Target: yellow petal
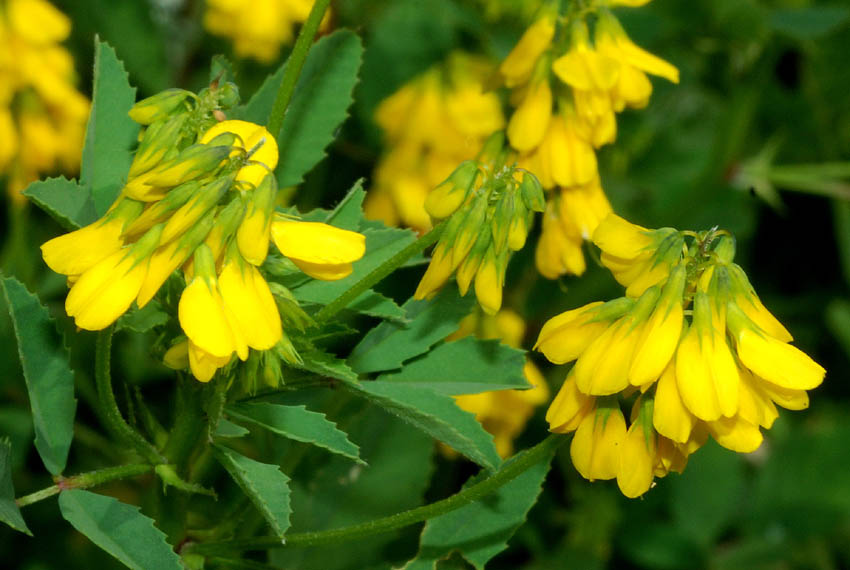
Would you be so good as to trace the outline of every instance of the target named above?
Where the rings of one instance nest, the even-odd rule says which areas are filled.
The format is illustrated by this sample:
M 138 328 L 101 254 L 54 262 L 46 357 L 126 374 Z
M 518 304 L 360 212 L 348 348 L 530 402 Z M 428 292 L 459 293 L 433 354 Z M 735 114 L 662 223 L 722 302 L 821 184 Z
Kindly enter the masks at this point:
M 475 291 L 478 302 L 482 309 L 488 314 L 493 315 L 497 313 L 501 306 L 502 298 L 502 288 L 501 277 L 499 269 L 493 256 L 488 254 L 482 262 L 475 276 Z
M 586 395 L 578 390 L 572 371 L 567 377 L 555 398 L 550 405 L 546 415 L 546 420 L 549 424 L 551 431 L 557 433 L 567 433 L 576 429 L 584 417 L 591 410 L 596 398 Z
M 654 476 L 656 437 L 654 433 L 647 433 L 642 423 L 636 422 L 630 426 L 622 444 L 619 456 L 619 464 L 617 476 L 617 484 L 625 497 L 634 498 L 641 496 L 650 489 Z
M 204 277 L 196 276 L 183 292 L 178 305 L 178 315 L 181 326 L 188 338 L 198 347 L 214 356 L 221 357 L 229 357 L 237 348 L 238 344 L 236 336 L 226 313 L 223 300 L 214 282 L 210 284 Z
M 739 415 L 732 418 L 720 418 L 719 420 L 708 423 L 708 428 L 711 434 L 718 443 L 724 447 L 733 451 L 744 453 L 748 453 L 756 450 L 762 443 L 763 437 L 759 429 L 758 425 L 752 424 L 742 419 Z
M 441 243 L 434 250 L 429 266 L 420 281 L 414 294 L 414 298 L 418 300 L 424 299 L 442 287 L 451 275 L 453 268 L 451 261 L 451 254 L 446 252 Z
M 73 316 L 78 327 L 87 330 L 102 330 L 119 318 L 130 306 L 137 295 L 144 279 L 147 267 L 147 262 L 137 262 L 134 256 L 126 250 L 121 250 L 104 259 L 82 274 L 74 284 L 66 299 L 66 311 L 69 316 Z
M 546 133 L 552 112 L 552 94 L 547 77 L 531 86 L 525 98 L 515 111 L 509 122 L 507 133 L 511 146 L 521 152 L 529 151 L 538 146 Z
M 229 363 L 231 356 L 217 357 L 205 351 L 190 341 L 188 343 L 188 357 L 189 367 L 193 375 L 198 381 L 206 383 L 212 379 L 218 369 Z
M 253 265 L 228 262 L 223 268 L 218 279 L 218 284 L 223 300 L 233 312 L 236 322 L 241 329 L 248 346 L 260 350 L 271 349 L 282 337 L 282 327 L 279 313 L 267 283 Z
M 613 256 L 626 259 L 635 258 L 652 245 L 652 240 L 649 235 L 650 230 L 631 223 L 612 213 L 600 222 L 593 235 L 593 242 L 606 253 Z
M 544 354 L 549 361 L 559 365 L 578 358 L 591 342 L 605 331 L 610 324 L 606 321 L 589 322 L 594 318 L 591 309 L 601 306 L 602 302 L 594 302 L 579 308 L 568 311 L 554 317 L 545 323 L 538 338 L 535 348 Z
M 676 367 L 675 362 L 671 362 L 664 371 L 657 383 L 653 412 L 653 425 L 656 431 L 663 436 L 673 441 L 681 443 L 687 442 L 695 424 L 696 419 L 685 406 L 680 396 L 676 376 Z
M 361 258 L 365 252 L 365 236 L 355 232 L 344 230 L 323 223 L 279 220 L 272 222 L 272 238 L 282 254 L 291 259 L 305 261 L 310 263 L 334 265 L 351 263 Z
M 796 347 L 751 329 L 741 329 L 737 335 L 737 352 L 741 362 L 755 374 L 780 387 L 795 390 L 806 390 L 814 388 L 821 384 L 825 374 L 825 369 Z
M 573 438 L 570 450 L 571 459 L 578 472 L 585 478 L 589 480 L 604 480 L 616 478 L 619 467 L 619 453 L 626 434 L 625 420 L 618 408 L 601 413 L 598 409 L 596 413 L 590 413 L 583 418 Z
M 499 71 L 505 79 L 506 86 L 513 87 L 526 82 L 530 77 L 537 60 L 550 44 L 555 32 L 555 18 L 550 14 L 546 14 L 531 25 L 524 33 L 520 40 L 499 67 Z
M 108 220 L 99 220 L 89 225 L 72 232 L 53 238 L 41 246 L 42 255 L 46 264 L 55 272 L 65 275 L 76 275 L 81 274 L 103 259 L 120 250 L 122 246 L 121 233 L 124 221 L 118 218 Z
M 205 132 L 200 141 L 203 145 L 222 133 L 233 133 L 239 136 L 236 145 L 246 150 L 255 150 L 250 160 L 261 164 L 249 164 L 240 169 L 236 177 L 236 181 L 244 182 L 257 187 L 265 176 L 277 166 L 278 158 L 278 147 L 274 136 L 262 126 L 250 122 L 238 120 L 227 120 L 218 123 Z

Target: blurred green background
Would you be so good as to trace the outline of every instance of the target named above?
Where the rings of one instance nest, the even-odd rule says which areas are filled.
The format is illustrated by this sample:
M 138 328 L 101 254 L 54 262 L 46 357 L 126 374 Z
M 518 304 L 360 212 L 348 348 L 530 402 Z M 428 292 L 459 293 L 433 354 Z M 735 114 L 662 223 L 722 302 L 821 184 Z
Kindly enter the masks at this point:
M 783 414 L 756 453 L 738 456 L 711 443 L 694 455 L 683 475 L 670 474 L 641 500 L 624 499 L 612 482 L 587 483 L 573 470 L 566 446 L 558 455 L 540 499 L 506 550 L 488 568 L 825 569 L 850 568 L 850 367 L 850 178 L 841 180 L 818 166 L 785 178 L 764 159 L 770 151 L 774 165 L 850 163 L 850 6 L 841 1 L 655 0 L 645 7 L 616 12 L 634 41 L 675 64 L 681 71 L 680 85 L 658 81 L 648 109 L 620 114 L 618 141 L 599 152 L 603 185 L 617 212 L 639 225 L 700 230 L 717 225 L 732 231 L 738 239 L 738 259 L 764 302 L 795 336 L 795 344 L 828 369 L 825 383 L 812 393 L 809 411 Z M 333 206 L 358 177 L 370 179 L 382 140 L 371 118 L 376 104 L 404 83 L 458 47 L 502 59 L 522 32 L 527 3 L 520 0 L 346 0 L 333 3 L 332 27 L 349 27 L 359 33 L 367 46 L 352 113 L 326 158 L 310 174 L 294 198 L 301 210 Z M 267 66 L 234 58 L 228 41 L 208 35 L 201 25 L 202 1 L 80 0 L 55 2 L 74 22 L 67 46 L 74 55 L 81 91 L 90 92 L 94 34 L 109 42 L 123 60 L 140 98 L 172 85 L 197 90 L 208 80 L 210 58 L 219 52 L 231 57 L 244 100 L 280 62 Z M 35 207 L 19 211 L 4 204 L 3 271 L 17 276 L 51 304 L 70 341 L 78 383 L 78 424 L 67 473 L 91 470 L 113 461 L 90 406 L 92 335 L 73 334 L 73 325 L 61 315 L 65 282 L 42 266 L 37 246 L 61 229 Z M 390 487 L 375 516 L 444 496 L 459 486 L 475 469 L 432 453 L 428 439 L 400 428 L 391 437 L 380 426 L 393 421 L 375 410 L 369 421 L 354 419 L 351 438 L 384 451 L 385 461 L 409 467 L 408 480 L 391 473 L 373 473 L 372 493 Z M 54 501 L 48 499 L 23 511 L 35 539 L 0 527 L 0 561 L 12 568 L 109 568 L 118 564 L 61 521 Z M 529 319 L 528 348 L 545 319 L 580 304 L 621 295 L 609 272 L 592 264 L 585 276 L 553 282 L 534 276 L 533 246 L 515 256 L 508 270 L 508 304 Z M 27 396 L 5 307 L 0 322 L 0 433 L 12 438 L 15 488 L 21 496 L 51 483 L 32 446 Z M 336 548 L 331 561 L 310 550 L 279 557 L 285 568 L 383 568 L 406 561 L 416 550 L 418 526 L 402 533 Z M 115 367 L 163 411 L 169 409 L 170 373 L 149 357 L 150 337 L 124 334 L 116 338 Z M 402 300 L 410 295 L 422 269 L 412 267 L 384 291 Z M 516 447 L 536 444 L 547 432 L 540 409 Z M 299 468 L 300 479 L 331 478 L 336 467 L 305 462 Z M 137 489 L 130 483 L 102 489 L 130 503 L 137 502 Z M 555 390 L 566 373 L 533 354 Z M 454 557 L 439 567 L 464 568 L 464 562 Z

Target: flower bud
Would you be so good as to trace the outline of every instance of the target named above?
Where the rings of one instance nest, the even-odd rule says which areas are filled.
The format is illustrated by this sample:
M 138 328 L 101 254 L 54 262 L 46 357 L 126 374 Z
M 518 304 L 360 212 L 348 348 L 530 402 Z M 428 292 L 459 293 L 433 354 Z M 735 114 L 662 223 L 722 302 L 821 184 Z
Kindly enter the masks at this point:
M 128 113 L 131 118 L 136 122 L 143 125 L 149 125 L 157 121 L 164 119 L 175 111 L 188 97 L 193 96 L 191 92 L 181 89 L 168 89 L 157 94 L 142 100 L 133 105 Z
M 459 208 L 466 198 L 473 184 L 478 173 L 479 162 L 473 160 L 469 160 L 460 164 L 445 181 L 432 190 L 428 195 L 425 202 L 425 208 L 432 218 L 437 219 L 447 218 Z
M 166 120 L 158 121 L 147 128 L 136 152 L 128 174 L 128 180 L 153 168 L 163 160 L 169 152 L 175 150 L 181 137 L 182 130 L 186 120 L 185 115 L 179 115 Z
M 542 213 L 545 209 L 545 197 L 542 186 L 536 176 L 529 172 L 525 172 L 520 187 L 520 192 L 524 203 L 529 210 Z
M 274 175 L 268 173 L 263 179 L 260 184 L 253 192 L 245 214 L 237 231 L 237 241 L 240 253 L 248 262 L 256 266 L 261 265 L 267 256 L 270 237 L 271 221 L 277 195 L 277 185 Z

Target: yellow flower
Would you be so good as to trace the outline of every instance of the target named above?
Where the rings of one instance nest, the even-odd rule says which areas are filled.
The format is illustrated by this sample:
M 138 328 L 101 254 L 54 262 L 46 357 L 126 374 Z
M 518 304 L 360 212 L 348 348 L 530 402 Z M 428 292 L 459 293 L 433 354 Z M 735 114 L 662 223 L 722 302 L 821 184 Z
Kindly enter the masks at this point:
M 201 382 L 206 382 L 210 381 L 218 369 L 228 364 L 233 356 L 217 357 L 205 351 L 196 345 L 190 340 L 188 343 L 188 365 L 194 377 Z
M 590 45 L 589 34 L 586 24 L 581 20 L 575 20 L 571 29 L 572 46 L 569 51 L 557 59 L 552 64 L 552 69 L 561 80 L 573 88 L 580 91 L 608 91 L 613 87 L 619 76 L 620 66 L 619 61 L 598 52 Z
M 240 253 L 250 263 L 257 266 L 262 265 L 267 255 L 269 242 L 271 234 L 271 225 L 277 194 L 277 185 L 273 174 L 267 174 L 259 185 L 253 192 L 244 217 L 237 231 L 237 241 Z
M 283 219 L 277 219 L 272 222 L 271 231 L 272 238 L 279 251 L 295 263 L 301 270 L 315 279 L 326 280 L 337 280 L 349 276 L 353 270 L 353 262 L 361 258 L 365 252 L 365 236 L 355 232 L 340 229 L 323 223 L 294 221 Z
M 583 417 L 572 440 L 570 453 L 573 464 L 581 475 L 590 481 L 612 479 L 617 477 L 620 466 L 620 448 L 626 436 L 625 420 L 617 404 L 597 400 L 597 407 Z
M 647 400 L 648 405 L 642 400 L 638 400 L 635 405 L 639 409 L 638 416 L 630 425 L 619 450 L 619 462 L 617 474 L 617 484 L 625 497 L 634 498 L 641 496 L 650 489 L 655 473 L 656 455 L 657 451 L 656 434 L 652 427 L 652 408 L 651 401 Z
M 148 256 L 158 242 L 161 228 L 157 225 L 132 247 L 125 247 L 111 254 L 84 271 L 72 286 L 66 299 L 65 307 L 67 315 L 74 317 L 77 327 L 87 330 L 102 330 L 111 324 L 128 309 L 138 294 L 146 275 L 149 260 Z
M 580 391 L 576 385 L 574 373 L 570 372 L 549 408 L 546 414 L 546 420 L 550 426 L 550 431 L 557 433 L 568 433 L 576 430 L 584 418 L 594 409 L 596 398 Z
M 620 299 L 606 303 L 593 302 L 577 309 L 570 310 L 553 317 L 546 322 L 541 330 L 534 348 L 544 354 L 549 361 L 558 364 L 563 364 L 576 359 L 586 350 L 588 346 L 608 328 L 611 322 L 626 313 L 634 305 L 630 299 Z
M 264 127 L 247 121 L 237 120 L 226 120 L 216 124 L 204 133 L 199 142 L 202 144 L 213 143 L 215 138 L 226 133 L 231 133 L 237 136 L 231 156 L 238 156 L 240 148 L 250 153 L 248 163 L 238 171 L 235 180 L 249 185 L 254 188 L 258 187 L 268 173 L 274 170 L 278 162 L 278 147 L 275 137 Z
M 535 257 L 536 266 L 541 275 L 550 279 L 555 279 L 564 274 L 580 275 L 584 273 L 586 265 L 582 251 L 582 238 L 580 234 L 568 231 L 567 225 L 559 216 L 557 201 L 548 200 L 543 217 L 542 232 L 536 248 Z
M 556 12 L 548 8 L 524 33 L 517 44 L 500 65 L 499 72 L 502 76 L 507 87 L 515 87 L 525 84 L 530 77 L 537 61 L 550 45 L 555 33 L 555 26 Z
M 232 39 L 235 53 L 240 57 L 255 59 L 262 63 L 271 63 L 278 58 L 281 46 L 292 42 L 294 26 L 305 21 L 315 0 L 207 0 L 203 26 L 211 33 Z M 328 19 L 326 15 L 323 25 L 327 24 Z
M 521 104 L 517 107 L 508 124 L 507 134 L 511 144 L 514 148 L 521 152 L 529 151 L 537 147 L 541 142 L 547 130 L 552 112 L 552 93 L 549 83 L 548 77 L 545 76 L 529 85 L 527 92 Z
M 238 254 L 233 254 L 225 264 L 218 278 L 218 285 L 222 298 L 230 309 L 249 347 L 259 350 L 271 349 L 282 337 L 282 328 L 280 316 L 268 285 L 254 265 L 243 262 Z

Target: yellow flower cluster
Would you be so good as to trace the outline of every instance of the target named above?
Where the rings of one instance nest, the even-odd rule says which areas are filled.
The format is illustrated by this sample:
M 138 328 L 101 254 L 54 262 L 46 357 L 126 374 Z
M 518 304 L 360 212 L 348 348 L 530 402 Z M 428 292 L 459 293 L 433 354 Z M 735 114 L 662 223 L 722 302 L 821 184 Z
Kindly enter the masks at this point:
M 487 136 L 504 127 L 501 103 L 497 95 L 483 92 L 483 83 L 492 69 L 483 59 L 456 51 L 445 63 L 436 66 L 407 83 L 378 106 L 374 119 L 384 132 L 387 150 L 376 167 L 373 187 L 369 193 L 365 206 L 366 217 L 382 220 L 389 225 L 404 225 L 422 232 L 429 230 L 432 224 L 423 206 L 429 191 L 448 176 L 458 163 L 476 156 Z
M 710 434 L 723 447 L 739 452 L 752 452 L 762 443 L 761 427 L 770 428 L 778 414 L 776 406 L 797 410 L 808 407 L 807 391 L 820 385 L 826 371 L 791 343 L 792 336 L 762 304 L 741 268 L 733 262 L 735 241 L 723 232 L 681 232 L 671 228 L 648 230 L 612 214 L 600 223 L 592 239 L 602 251 L 602 261 L 626 289 L 626 296 L 606 303 L 595 302 L 554 317 L 543 326 L 536 346 L 552 363 L 576 362 L 546 415 L 552 431 L 560 433 L 576 431 L 571 448 L 572 463 L 589 480 L 617 478 L 621 491 L 632 498 L 649 490 L 654 477 L 664 477 L 670 470 L 681 472 L 689 455 L 701 446 Z M 620 398 L 636 395 L 628 426 L 620 407 Z
M 97 331 L 110 325 L 136 302 L 141 309 L 151 300 L 170 276 L 182 267 L 187 285 L 181 294 L 178 309 L 179 322 L 188 340 L 170 352 L 165 361 L 180 368 L 189 367 L 198 380 L 207 381 L 235 355 L 245 361 L 251 348 L 262 352 L 287 341 L 274 295 L 259 269 L 266 258 L 270 241 L 305 273 L 319 279 L 338 279 L 348 275 L 365 250 L 365 236 L 322 224 L 304 222 L 274 213 L 277 191 L 273 170 L 279 157 L 276 142 L 264 127 L 244 121 L 228 120 L 216 123 L 214 117 L 236 102 L 234 85 L 208 88 L 199 95 L 183 90 L 168 90 L 136 104 L 129 115 L 145 127 L 124 187 L 104 218 L 42 244 L 43 259 L 52 270 L 68 276 L 71 288 L 64 307 L 80 328 Z
M 59 43 L 67 38 L 71 29 L 71 21 L 45 0 L 5 0 L 0 3 L 0 173 L 8 175 L 7 190 L 13 200 L 22 201 L 21 191 L 31 182 L 39 178 L 41 174 L 61 170 L 72 173 L 78 168 L 90 102 L 73 85 L 74 73 L 72 56 Z
M 526 360 L 524 371 L 525 379 L 534 387 L 527 390 L 503 390 L 456 396 L 455 400 L 462 409 L 475 414 L 477 419 L 489 433 L 493 435 L 497 450 L 504 459 L 513 454 L 515 438 L 520 434 L 538 406 L 548 401 L 550 394 L 548 386 L 541 372 L 530 360 Z M 525 335 L 526 325 L 522 318 L 513 311 L 505 309 L 492 316 L 475 312 L 461 321 L 458 331 L 452 334 L 447 340 L 454 340 L 471 335 L 484 339 L 499 339 L 509 346 L 519 348 Z
M 204 17 L 204 24 L 207 30 L 213 34 L 232 39 L 236 55 L 243 58 L 252 58 L 264 63 L 273 63 L 279 56 L 281 46 L 290 44 L 293 40 L 293 31 L 296 25 L 305 22 L 315 0 L 206 0 L 206 11 Z
M 428 195 L 425 205 L 427 211 L 433 219 L 449 218 L 433 252 L 431 261 L 414 294 L 415 299 L 424 299 L 442 287 L 455 271 L 459 290 L 464 296 L 473 282 L 478 303 L 487 314 L 495 314 L 501 307 L 505 273 L 510 253 L 524 246 L 535 211 L 542 211 L 544 204 L 543 190 L 533 174 L 515 169 L 512 165 L 513 152 L 503 147 L 504 136 L 498 132 L 490 138 L 482 151 L 480 160 L 470 160 L 463 163 L 443 182 Z
M 646 1 L 594 2 L 587 3 L 570 3 L 567 14 L 559 19 L 558 2 L 549 2 L 499 67 L 504 85 L 512 89 L 511 101 L 516 106 L 506 128 L 510 143 L 520 154 L 518 165 L 536 174 L 544 188 L 551 191 L 544 216 L 543 230 L 536 252 L 537 268 L 544 277 L 555 278 L 566 273 L 581 274 L 586 268 L 581 249 L 582 241 L 590 238 L 598 224 L 611 210 L 599 178 L 595 149 L 615 141 L 617 129 L 615 114 L 626 107 L 641 108 L 648 104 L 652 89 L 647 72 L 678 83 L 678 72 L 675 67 L 635 45 L 606 5 L 643 5 Z M 592 39 L 588 22 L 591 13 L 594 19 Z

